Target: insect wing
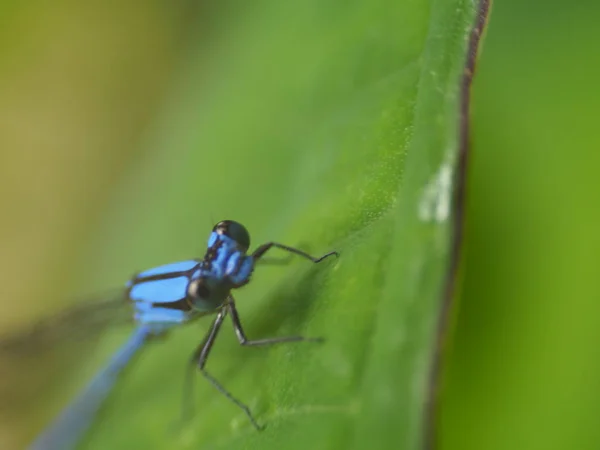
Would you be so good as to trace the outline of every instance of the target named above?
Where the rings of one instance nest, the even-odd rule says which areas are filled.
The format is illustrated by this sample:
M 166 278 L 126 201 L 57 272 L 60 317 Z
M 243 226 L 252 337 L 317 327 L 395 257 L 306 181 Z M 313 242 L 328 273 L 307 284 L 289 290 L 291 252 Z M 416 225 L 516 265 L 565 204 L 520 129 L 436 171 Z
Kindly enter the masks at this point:
M 132 323 L 132 303 L 126 298 L 123 288 L 75 306 L 55 315 L 40 321 L 18 333 L 2 336 L 0 340 L 0 425 L 0 434 L 5 435 L 23 434 L 22 439 L 29 437 L 44 424 L 32 421 L 39 420 L 46 421 L 77 392 L 77 388 L 86 382 L 81 371 L 88 368 L 85 361 L 94 355 L 95 347 L 102 341 L 101 337 L 109 328 Z M 55 410 L 47 410 L 51 402 Z M 18 435 L 11 438 L 20 440 Z M 75 387 L 71 381 L 76 379 Z M 86 369 L 85 376 L 89 375 Z

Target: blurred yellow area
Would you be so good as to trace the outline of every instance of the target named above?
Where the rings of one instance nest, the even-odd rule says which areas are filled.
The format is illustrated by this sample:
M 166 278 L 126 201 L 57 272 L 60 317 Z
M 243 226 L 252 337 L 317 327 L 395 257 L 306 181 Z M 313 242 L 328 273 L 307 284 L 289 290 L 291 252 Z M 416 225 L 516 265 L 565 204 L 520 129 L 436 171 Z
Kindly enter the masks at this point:
M 139 2 L 119 2 L 117 15 L 111 2 L 47 2 L 3 3 L 0 55 L 0 203 L 2 210 L 0 225 L 0 283 L 2 287 L 0 327 L 20 321 L 29 321 L 40 312 L 39 308 L 55 309 L 60 303 L 69 300 L 56 291 L 71 283 L 64 270 L 79 261 L 79 245 L 69 245 L 68 241 L 83 241 L 93 232 L 93 225 L 103 213 L 106 201 L 116 193 L 122 175 L 132 161 L 144 157 L 139 146 L 140 136 L 158 110 L 184 42 L 181 39 L 190 18 L 186 17 L 185 2 L 151 2 L 141 6 Z M 49 303 L 29 301 L 40 297 L 48 297 Z

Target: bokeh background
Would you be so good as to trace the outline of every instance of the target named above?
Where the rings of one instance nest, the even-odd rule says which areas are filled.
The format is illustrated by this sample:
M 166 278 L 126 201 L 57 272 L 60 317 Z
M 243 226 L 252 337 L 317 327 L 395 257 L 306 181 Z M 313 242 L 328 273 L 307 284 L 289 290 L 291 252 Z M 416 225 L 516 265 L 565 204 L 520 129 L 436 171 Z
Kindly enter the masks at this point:
M 598 56 L 600 5 L 592 0 L 578 2 L 498 0 L 494 4 L 474 87 L 472 148 L 469 177 L 464 276 L 452 350 L 445 379 L 440 420 L 441 449 L 600 449 L 600 381 L 598 256 L 600 247 L 597 168 L 600 164 L 598 126 L 600 64 Z M 209 209 L 202 217 L 220 218 L 234 214 L 213 195 L 195 204 L 163 207 L 173 201 L 172 192 L 149 193 L 157 214 L 141 234 L 129 201 L 144 196 L 137 188 L 148 164 L 157 168 L 154 177 L 179 168 L 167 158 L 157 158 L 153 149 L 166 145 L 151 124 L 164 123 L 172 105 L 190 93 L 172 91 L 183 80 L 190 43 L 205 42 L 207 72 L 218 52 L 212 39 L 223 17 L 235 16 L 236 11 L 202 2 L 154 0 L 139 8 L 138 2 L 12 2 L 0 3 L 0 235 L 0 283 L 2 290 L 0 328 L 15 328 L 68 304 L 76 293 L 101 289 L 107 281 L 122 282 L 122 267 L 133 267 L 164 254 L 182 257 L 169 251 L 175 239 L 185 249 L 200 207 Z M 172 240 L 145 242 L 144 238 L 170 229 L 169 220 L 191 224 Z M 126 249 L 136 249 L 134 256 L 109 237 L 125 226 L 130 235 Z M 165 126 L 186 129 L 194 122 L 177 115 Z M 266 231 L 282 225 L 263 223 L 258 218 L 253 225 Z M 173 142 L 173 158 L 186 147 L 186 142 Z M 89 267 L 101 267 L 103 275 L 97 279 L 89 275 Z M 264 203 L 277 201 L 277 193 L 263 192 Z M 194 75 L 203 74 L 202 61 L 195 60 Z M 238 205 L 246 215 L 253 207 L 245 200 Z M 197 167 L 198 178 L 214 168 Z M 262 160 L 247 168 L 259 172 Z M 191 253 L 202 251 L 200 241 Z M 222 189 L 233 189 L 224 179 Z
M 597 128 L 600 99 L 600 60 L 598 56 L 600 4 L 590 1 L 573 2 L 504 0 L 495 1 L 473 91 L 473 147 L 469 177 L 464 281 L 453 352 L 447 377 L 442 420 L 443 449 L 600 449 L 600 408 L 599 319 L 600 183 L 598 176 L 600 139 Z

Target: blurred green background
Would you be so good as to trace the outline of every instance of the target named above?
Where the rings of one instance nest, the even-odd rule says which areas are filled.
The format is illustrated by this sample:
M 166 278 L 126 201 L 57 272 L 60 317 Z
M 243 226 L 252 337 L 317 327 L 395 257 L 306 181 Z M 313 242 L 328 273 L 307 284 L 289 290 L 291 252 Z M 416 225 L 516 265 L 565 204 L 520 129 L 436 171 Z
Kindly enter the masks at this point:
M 319 196 L 320 180 L 333 170 L 298 160 L 296 167 L 285 154 L 271 151 L 290 134 L 320 134 L 284 111 L 291 98 L 309 112 L 313 101 L 302 97 L 303 83 L 325 74 L 309 73 L 293 81 L 290 95 L 259 114 L 279 118 L 263 153 L 237 154 L 238 169 L 219 158 L 265 132 L 248 119 L 259 112 L 238 110 L 235 117 L 213 101 L 224 93 L 181 90 L 220 73 L 235 73 L 236 67 L 223 67 L 218 55 L 232 43 L 215 37 L 230 34 L 234 42 L 245 3 L 165 2 L 79 3 L 61 0 L 52 4 L 7 2 L 0 4 L 0 196 L 3 214 L 0 223 L 0 278 L 2 289 L 0 327 L 13 329 L 66 305 L 81 292 L 94 292 L 123 281 L 123 271 L 199 254 L 211 223 L 224 217 L 241 218 L 254 233 L 254 243 L 274 237 L 311 238 L 310 250 L 324 250 L 345 222 L 359 230 L 369 214 L 375 219 L 391 204 L 391 197 L 361 195 L 359 181 L 352 187 L 335 178 L 328 185 L 340 190 L 298 224 L 293 208 L 285 206 L 290 192 L 273 190 L 281 181 L 291 184 L 295 203 L 308 207 Z M 472 149 L 469 174 L 464 279 L 442 399 L 439 442 L 442 449 L 600 449 L 598 380 L 600 376 L 596 335 L 599 293 L 595 262 L 600 249 L 597 169 L 599 140 L 596 130 L 600 67 L 597 56 L 599 5 L 591 0 L 570 5 L 561 1 L 495 2 L 474 85 Z M 185 166 L 193 145 L 203 139 L 197 103 L 209 104 L 202 112 L 223 127 L 207 134 L 203 145 L 211 149 L 211 135 L 227 135 L 229 123 L 249 120 L 243 134 L 228 137 L 227 145 L 202 155 L 205 166 Z M 377 56 L 388 56 L 391 68 L 406 62 L 407 72 L 389 82 L 395 89 L 412 91 L 414 53 L 399 54 L 392 44 Z M 385 27 L 402 27 L 405 41 L 420 40 L 426 31 L 420 22 L 387 17 Z M 342 163 L 359 180 L 378 168 L 359 155 Z M 268 162 L 272 182 L 251 187 L 252 199 L 244 198 L 247 188 L 229 180 L 258 178 Z M 338 95 L 348 87 L 338 84 L 349 67 L 334 67 L 323 86 Z M 278 275 L 270 270 L 247 295 L 255 299 Z M 219 418 L 231 417 L 232 410 L 211 396 L 210 409 Z M 130 396 L 143 408 L 148 386 L 165 382 L 158 376 Z M 0 444 L 9 449 L 19 431 L 2 426 Z M 340 394 L 333 408 L 352 415 L 355 405 Z M 224 77 L 221 89 L 231 89 L 230 95 L 262 95 L 230 87 Z M 331 52 L 343 52 L 345 43 L 330 36 Z M 272 79 L 274 97 L 291 82 Z M 392 171 L 376 179 L 382 185 L 398 181 Z M 310 363 L 311 350 L 286 364 Z M 175 340 L 184 356 L 191 334 Z M 275 221 L 256 212 L 273 208 L 279 209 Z M 391 145 L 405 142 L 408 131 L 400 130 Z M 352 114 L 336 121 L 336 126 L 352 126 Z M 185 434 L 177 443 L 185 448 L 196 439 Z M 337 202 L 346 196 L 360 200 L 352 207 Z M 330 223 L 334 207 L 348 215 Z M 268 359 L 253 355 L 248 364 L 259 366 Z M 311 183 L 293 177 L 300 166 Z M 163 183 L 180 173 L 182 182 L 172 186 Z M 352 330 L 359 338 L 366 329 L 358 321 Z M 335 21 L 337 10 L 314 20 Z M 258 65 L 247 83 L 264 76 Z M 176 400 L 167 400 L 167 415 L 176 410 Z M 115 430 L 118 414 L 101 431 Z M 156 214 L 137 217 L 152 204 Z M 319 151 L 327 153 L 329 143 L 321 139 Z M 239 199 L 235 204 L 219 202 L 221 197 Z M 320 46 L 319 36 L 302 36 Z M 125 381 L 122 391 L 132 390 L 133 381 Z M 387 14 L 375 11 L 371 18 L 384 19 Z M 340 355 L 339 371 L 349 371 Z M 322 430 L 323 442 L 336 440 Z M 239 56 L 244 62 L 256 56 L 248 53 Z M 373 56 L 365 51 L 357 65 Z M 324 281 L 311 271 L 308 280 Z M 282 31 L 286 25 L 264 22 Z M 360 249 L 357 253 L 368 261 L 369 253 Z M 360 27 L 362 14 L 350 26 Z M 424 2 L 408 2 L 416 10 Z M 147 362 L 140 373 L 158 363 Z M 328 296 L 336 290 L 327 282 Z M 327 97 L 326 90 L 312 94 Z
M 495 1 L 473 91 L 473 149 L 469 176 L 466 263 L 461 306 L 443 406 L 442 432 L 444 449 L 600 449 L 600 409 L 599 310 L 598 257 L 600 250 L 600 199 L 598 111 L 600 104 L 600 60 L 598 56 L 600 6 L 597 2 L 523 1 Z

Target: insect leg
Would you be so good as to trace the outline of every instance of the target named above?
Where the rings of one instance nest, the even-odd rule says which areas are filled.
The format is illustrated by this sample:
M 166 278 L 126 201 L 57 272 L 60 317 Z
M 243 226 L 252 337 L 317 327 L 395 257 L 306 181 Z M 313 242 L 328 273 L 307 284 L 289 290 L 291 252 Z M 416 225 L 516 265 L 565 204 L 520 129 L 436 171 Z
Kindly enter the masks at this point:
M 202 342 L 194 353 L 192 361 L 198 368 L 206 379 L 222 394 L 244 411 L 244 412 L 254 427 L 259 430 L 262 429 L 255 420 L 248 406 L 243 403 L 226 390 L 205 368 L 208 357 L 222 323 L 228 311 L 228 308 L 223 308 L 217 315 L 212 325 L 210 330 Z
M 252 256 L 255 260 L 259 260 L 268 250 L 274 247 L 278 248 L 303 257 L 310 260 L 315 263 L 317 263 L 328 257 L 333 255 L 338 256 L 338 252 L 334 251 L 328 253 L 319 257 L 314 257 L 303 251 L 295 248 L 274 242 L 269 242 L 259 246 L 252 254 Z
M 322 342 L 323 338 L 309 338 L 301 336 L 290 336 L 251 340 L 247 339 L 240 320 L 239 315 L 235 306 L 234 298 L 230 294 L 227 305 L 228 311 L 230 312 L 235 332 L 240 344 L 244 346 L 260 346 L 288 342 L 297 342 L 301 341 L 314 342 Z
M 182 423 L 187 418 L 194 414 L 193 407 L 194 406 L 192 393 L 194 384 L 194 376 L 197 369 L 197 361 L 202 357 L 206 358 L 221 325 L 227 313 L 227 310 L 221 310 L 217 315 L 213 321 L 210 329 L 194 352 L 190 359 L 184 382 L 182 409 Z

